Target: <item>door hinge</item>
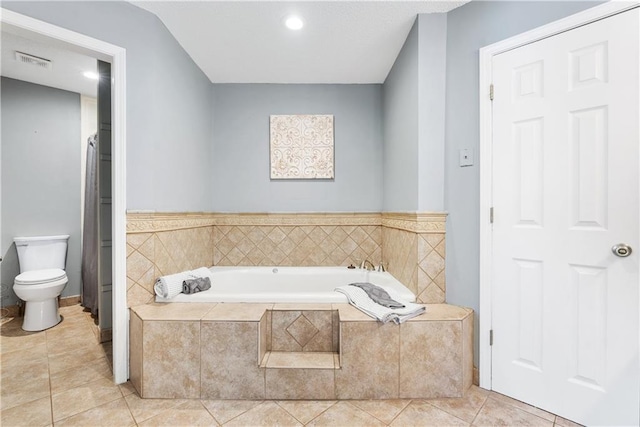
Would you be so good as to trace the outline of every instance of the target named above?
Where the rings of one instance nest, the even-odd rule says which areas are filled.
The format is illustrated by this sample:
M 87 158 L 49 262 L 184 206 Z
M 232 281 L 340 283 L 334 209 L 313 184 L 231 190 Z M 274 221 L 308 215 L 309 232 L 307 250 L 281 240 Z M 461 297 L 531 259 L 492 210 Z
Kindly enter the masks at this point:
M 490 91 L 489 96 L 490 94 L 490 100 L 494 100 L 494 85 L 492 84 L 490 84 Z
M 494 209 L 492 206 L 490 209 L 490 223 L 492 223 L 493 225 L 494 219 Z
M 489 336 L 490 346 L 494 345 L 493 344 L 493 330 L 490 330 L 489 332 Z

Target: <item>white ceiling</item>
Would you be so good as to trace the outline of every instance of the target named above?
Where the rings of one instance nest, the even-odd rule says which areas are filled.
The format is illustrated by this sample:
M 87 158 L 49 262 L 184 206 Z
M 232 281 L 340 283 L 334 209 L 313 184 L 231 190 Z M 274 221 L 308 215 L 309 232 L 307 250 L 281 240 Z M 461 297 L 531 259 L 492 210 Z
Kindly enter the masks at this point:
M 270 0 L 264 1 L 135 1 L 134 4 L 157 15 L 211 81 L 215 83 L 383 83 L 409 32 L 417 14 L 446 12 L 466 3 L 470 0 L 446 1 L 307 1 L 287 2 Z M 283 19 L 290 14 L 300 15 L 307 25 L 300 31 L 289 31 L 283 24 Z
M 0 72 L 2 76 L 74 92 L 93 97 L 97 97 L 97 80 L 91 80 L 83 76 L 84 71 L 97 71 L 97 59 L 45 43 L 35 41 L 2 30 L 0 34 L 1 54 Z M 42 58 L 52 60 L 52 69 L 46 69 L 33 65 L 16 61 L 15 50 Z

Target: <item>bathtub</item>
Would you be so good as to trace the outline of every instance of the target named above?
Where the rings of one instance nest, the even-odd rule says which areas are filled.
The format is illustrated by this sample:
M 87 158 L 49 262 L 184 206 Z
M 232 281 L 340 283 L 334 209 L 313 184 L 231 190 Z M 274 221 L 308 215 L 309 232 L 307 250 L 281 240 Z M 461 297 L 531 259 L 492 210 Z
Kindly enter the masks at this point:
M 171 299 L 167 299 L 156 296 L 156 302 L 207 302 L 282 303 L 348 303 L 346 295 L 333 291 L 336 287 L 358 282 L 367 282 L 394 289 L 405 301 L 415 302 L 415 295 L 388 272 L 379 272 L 360 269 L 349 269 L 345 267 L 210 267 L 213 277 L 211 289 L 191 295 L 181 294 Z

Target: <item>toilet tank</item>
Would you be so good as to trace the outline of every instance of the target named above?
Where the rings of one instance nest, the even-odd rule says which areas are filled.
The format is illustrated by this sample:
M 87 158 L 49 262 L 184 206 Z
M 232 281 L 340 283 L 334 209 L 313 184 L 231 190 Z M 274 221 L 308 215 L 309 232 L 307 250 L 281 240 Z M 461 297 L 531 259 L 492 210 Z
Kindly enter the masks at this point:
M 57 268 L 64 270 L 66 266 L 67 243 L 70 235 L 58 235 L 56 236 L 15 237 L 14 240 L 18 255 L 18 259 L 21 273 L 34 270 Z

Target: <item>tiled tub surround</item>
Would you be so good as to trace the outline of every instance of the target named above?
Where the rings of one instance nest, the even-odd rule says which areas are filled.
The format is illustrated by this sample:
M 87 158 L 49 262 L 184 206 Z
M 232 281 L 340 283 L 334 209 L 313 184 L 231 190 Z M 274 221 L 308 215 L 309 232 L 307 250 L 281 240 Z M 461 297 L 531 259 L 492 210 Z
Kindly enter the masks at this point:
M 427 303 L 443 303 L 445 299 L 446 282 L 445 277 L 445 233 L 425 233 L 421 234 L 400 229 L 383 227 L 383 252 L 388 263 L 388 271 L 415 294 L 418 302 Z
M 231 266 L 346 266 L 359 260 L 368 259 L 377 265 L 382 261 L 381 247 L 382 239 L 379 214 L 258 214 L 216 215 L 216 225 L 214 229 L 214 265 Z
M 445 301 L 445 213 L 317 213 L 271 214 L 173 213 L 129 213 L 127 217 L 127 299 L 129 308 L 154 301 L 153 284 L 156 277 L 202 266 L 265 266 L 325 266 L 348 265 L 367 258 L 377 265 L 383 261 L 390 272 L 417 295 L 419 301 L 425 303 L 441 303 Z
M 373 399 L 460 397 L 472 385 L 472 310 L 444 304 L 427 305 L 425 314 L 400 325 L 379 323 L 347 304 L 248 304 L 182 303 L 160 304 L 155 303 L 131 308 L 130 337 L 130 363 L 131 381 L 142 398 L 236 399 Z
M 154 283 L 157 277 L 176 273 L 200 267 L 213 265 L 213 224 L 209 214 L 186 214 L 127 214 L 127 303 L 129 307 L 147 303 L 153 301 L 155 295 L 153 288 Z
M 413 292 L 417 297 L 417 301 L 430 304 L 445 302 L 446 281 L 445 276 L 445 239 L 446 213 L 382 213 L 382 221 L 383 243 L 382 247 L 383 257 L 388 264 L 388 271 Z

